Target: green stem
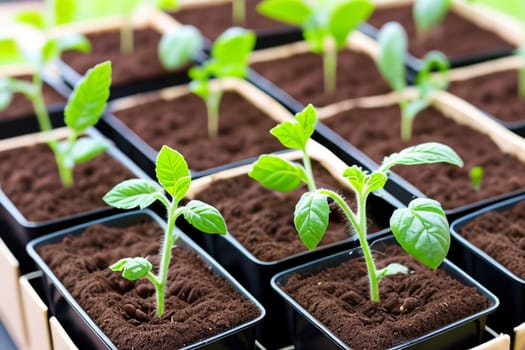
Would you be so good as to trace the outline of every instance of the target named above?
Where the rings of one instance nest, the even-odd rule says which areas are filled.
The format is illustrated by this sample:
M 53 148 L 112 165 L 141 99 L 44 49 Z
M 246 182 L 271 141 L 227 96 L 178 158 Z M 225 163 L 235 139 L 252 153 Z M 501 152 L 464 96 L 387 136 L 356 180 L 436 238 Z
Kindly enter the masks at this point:
M 208 135 L 210 138 L 214 138 L 218 135 L 219 123 L 219 111 L 220 103 L 222 96 L 222 89 L 215 90 L 211 90 L 208 96 L 205 101 L 206 103 L 207 113 L 208 121 L 207 119 L 208 127 Z
M 169 206 L 168 215 L 168 220 L 165 230 L 163 244 L 161 250 L 161 258 L 158 275 L 156 279 L 157 283 L 154 283 L 156 289 L 157 311 L 156 309 L 157 316 L 161 317 L 164 312 L 164 306 L 165 286 L 166 286 L 168 270 L 171 259 L 171 254 L 174 242 L 179 238 L 174 236 L 173 233 L 176 220 L 183 212 L 183 208 L 178 208 L 178 202 L 174 202 Z
M 377 277 L 377 270 L 367 239 L 366 201 L 367 199 L 367 195 L 359 194 L 356 195 L 357 199 L 357 218 L 351 209 L 341 196 L 330 190 L 321 189 L 319 192 L 333 199 L 343 211 L 345 215 L 350 221 L 356 231 L 363 254 L 367 268 L 370 290 L 370 297 L 371 301 L 376 302 L 380 301 L 379 294 L 379 280 Z
M 518 85 L 519 91 L 519 95 L 521 98 L 525 98 L 525 66 L 522 66 L 519 71 L 519 87 Z
M 233 19 L 233 23 L 236 25 L 244 25 L 246 20 L 246 9 L 245 0 L 233 0 L 232 9 Z
M 133 27 L 129 16 L 125 16 L 120 31 L 120 43 L 121 53 L 124 55 L 131 55 L 134 50 L 134 36 Z
M 336 89 L 337 60 L 337 50 L 336 45 L 332 37 L 327 37 L 324 42 L 323 59 L 324 83 L 324 89 L 326 94 L 333 94 Z
M 306 149 L 305 147 L 302 151 L 303 157 L 303 163 L 306 173 L 308 179 L 307 183 L 309 191 L 310 192 L 314 192 L 317 190 L 315 182 L 313 175 L 312 167 L 310 159 L 307 153 Z
M 408 142 L 410 139 L 412 135 L 413 118 L 409 117 L 407 113 L 408 113 L 408 108 L 407 110 L 408 105 L 407 101 L 404 100 L 400 102 L 399 103 L 401 111 L 401 140 L 404 142 Z

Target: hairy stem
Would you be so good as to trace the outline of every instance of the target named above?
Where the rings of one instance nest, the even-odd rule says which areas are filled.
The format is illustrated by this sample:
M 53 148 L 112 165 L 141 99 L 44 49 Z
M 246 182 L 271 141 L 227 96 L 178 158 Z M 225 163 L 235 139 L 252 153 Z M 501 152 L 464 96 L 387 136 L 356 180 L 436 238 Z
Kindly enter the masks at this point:
M 220 103 L 222 96 L 222 89 L 221 88 L 215 90 L 211 90 L 208 96 L 205 101 L 207 110 L 208 135 L 210 138 L 214 138 L 218 135 L 219 123 L 219 111 Z
M 336 89 L 337 60 L 337 50 L 335 42 L 332 37 L 326 37 L 324 41 L 323 58 L 324 85 L 325 94 L 333 94 Z
M 310 158 L 307 153 L 306 148 L 302 150 L 303 158 L 303 163 L 306 173 L 308 179 L 307 184 L 309 192 L 313 192 L 317 190 L 313 174 L 313 172 Z
M 122 55 L 131 55 L 134 50 L 134 36 L 133 27 L 131 21 L 130 16 L 125 16 L 122 24 L 120 30 L 120 47 Z
M 236 25 L 244 25 L 246 21 L 246 9 L 245 0 L 233 0 L 232 9 L 233 23 Z
M 171 259 L 171 254 L 173 246 L 178 237 L 174 237 L 173 233 L 176 220 L 182 213 L 183 208 L 178 208 L 178 202 L 174 202 L 169 206 L 168 213 L 168 219 L 165 230 L 163 244 L 161 248 L 161 257 L 158 276 L 156 278 L 157 283 L 154 283 L 156 291 L 157 308 L 156 313 L 159 318 L 164 314 L 164 299 L 168 270 Z
M 351 209 L 341 196 L 330 190 L 321 189 L 319 192 L 326 195 L 334 200 L 343 211 L 356 231 L 363 254 L 367 268 L 370 290 L 370 297 L 371 301 L 376 302 L 380 301 L 379 294 L 379 280 L 377 277 L 377 270 L 367 239 L 366 202 L 368 196 L 358 193 L 356 194 L 357 200 L 357 215 L 354 214 Z
M 408 115 L 408 105 L 407 101 L 404 100 L 399 103 L 401 111 L 401 140 L 405 142 L 409 141 L 412 135 L 412 131 L 413 121 L 415 119 Z

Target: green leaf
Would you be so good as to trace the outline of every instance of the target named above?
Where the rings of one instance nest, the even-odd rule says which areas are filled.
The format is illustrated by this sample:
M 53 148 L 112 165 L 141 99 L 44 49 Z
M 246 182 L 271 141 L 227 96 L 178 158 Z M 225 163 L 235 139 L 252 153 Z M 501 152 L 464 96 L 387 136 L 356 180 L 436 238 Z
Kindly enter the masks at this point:
M 439 23 L 446 15 L 449 9 L 451 4 L 450 0 L 415 0 L 414 6 L 413 10 L 414 20 L 418 29 L 422 31 L 425 31 L 433 27 Z
M 203 46 L 203 39 L 199 30 L 193 26 L 185 25 L 167 32 L 163 35 L 159 44 L 158 51 L 159 57 L 161 62 L 164 67 L 171 70 L 180 68 L 190 63 L 196 52 L 202 50 Z
M 56 25 L 68 23 L 73 21 L 77 10 L 77 0 L 53 0 L 53 24 Z
M 159 8 L 163 10 L 174 10 L 178 7 L 179 3 L 179 0 L 156 0 L 156 4 L 157 8 Z
M 440 265 L 447 255 L 450 245 L 450 236 L 449 227 L 445 213 L 438 202 L 434 200 L 426 198 L 417 198 L 409 203 L 408 208 L 400 208 L 395 210 L 390 220 L 390 227 L 397 241 L 408 253 L 414 257 L 424 265 L 433 269 L 435 269 Z
M 395 22 L 388 22 L 380 29 L 378 36 L 378 42 L 380 49 L 376 61 L 379 70 L 385 80 L 386 80 L 393 90 L 398 91 L 404 89 L 406 86 L 405 56 L 407 52 L 407 36 L 405 31 L 399 23 Z
M 6 64 L 10 64 L 15 63 L 22 60 L 22 55 L 18 47 L 16 40 L 10 37 L 0 37 L 0 65 Z
M 367 172 L 360 167 L 356 165 L 352 165 L 352 166 L 347 168 L 343 173 L 342 176 L 346 178 L 357 193 L 362 193 L 363 188 L 365 187 L 366 183 Z
M 210 94 L 210 91 L 208 81 L 196 80 L 192 80 L 189 85 L 189 87 L 190 91 L 205 100 L 207 100 Z
M 168 146 L 163 145 L 156 159 L 156 176 L 158 181 L 169 194 L 179 200 L 184 197 L 189 188 L 191 176 L 187 163 L 182 154 Z
M 422 66 L 420 69 L 416 78 L 416 84 L 424 97 L 429 94 L 430 89 L 436 89 L 443 90 L 448 87 L 449 77 L 450 63 L 446 55 L 438 51 L 429 51 L 422 59 Z M 435 73 L 436 71 L 440 74 Z
M 326 196 L 313 192 L 307 192 L 302 195 L 295 208 L 294 215 L 294 224 L 301 240 L 306 247 L 310 250 L 315 249 L 323 237 L 328 226 L 330 211 Z
M 388 276 L 395 275 L 400 273 L 407 274 L 409 273 L 409 269 L 405 266 L 398 263 L 390 263 L 390 264 L 385 267 L 385 268 L 377 270 L 377 279 L 380 280 L 385 277 Z
M 346 44 L 348 35 L 359 26 L 359 24 L 368 19 L 374 8 L 374 6 L 372 2 L 368 0 L 348 0 L 335 6 L 331 12 L 329 22 L 329 30 L 334 38 L 339 49 L 343 48 Z
M 132 179 L 121 182 L 117 185 L 104 196 L 103 199 L 108 205 L 121 209 L 131 209 L 138 206 L 142 209 L 146 208 L 154 202 L 159 194 L 162 195 L 161 189 L 154 182 L 142 179 Z
M 463 166 L 463 162 L 457 153 L 451 147 L 435 142 L 429 142 L 409 147 L 398 153 L 395 153 L 385 158 L 382 163 L 380 170 L 385 171 L 396 165 L 404 165 L 427 164 L 438 163 L 443 162 L 461 167 Z
M 109 267 L 112 271 L 121 272 L 123 277 L 128 280 L 133 281 L 141 278 L 146 276 L 152 269 L 152 265 L 147 259 L 140 257 L 136 257 L 134 258 L 125 258 L 118 261 Z
M 99 139 L 95 139 L 90 137 L 82 137 L 76 141 L 71 150 L 71 157 L 75 164 L 86 162 L 92 159 L 106 150 L 108 146 L 106 143 Z
M 483 181 L 484 172 L 483 167 L 479 166 L 474 166 L 470 169 L 469 174 L 473 188 L 477 191 L 481 190 L 482 179 Z
M 253 165 L 248 175 L 257 181 L 262 185 L 270 189 L 282 192 L 287 192 L 292 191 L 298 188 L 304 180 L 306 175 L 304 170 L 298 165 L 294 164 L 276 156 L 268 155 L 262 155 Z
M 232 27 L 228 29 L 217 38 L 213 44 L 211 53 L 211 57 L 218 61 L 221 67 L 222 66 L 231 64 L 238 65 L 236 64 L 247 65 L 249 57 L 255 46 L 256 37 L 254 32 L 238 27 Z
M 327 34 L 327 29 L 317 22 L 322 22 L 322 17 L 323 13 L 321 12 L 316 14 L 303 26 L 303 35 L 304 39 L 308 42 L 310 49 L 313 53 L 321 54 L 324 50 L 325 37 L 328 33 Z
M 225 235 L 227 232 L 226 224 L 223 217 L 217 209 L 208 204 L 198 200 L 191 200 L 185 207 L 183 214 L 184 218 L 194 227 L 203 232 L 211 234 L 218 234 Z
M 288 148 L 295 149 L 305 149 L 307 143 L 314 131 L 317 118 L 316 110 L 312 105 L 308 105 L 304 110 L 295 116 L 296 122 L 292 122 L 288 121 L 282 122 L 270 130 L 270 133 L 277 138 L 282 145 Z
M 301 26 L 312 16 L 313 12 L 312 8 L 309 6 L 308 2 L 300 0 L 266 0 L 261 2 L 257 6 L 257 11 L 262 14 L 275 20 L 289 24 Z
M 26 24 L 38 29 L 45 29 L 46 25 L 46 21 L 43 13 L 35 10 L 25 10 L 27 11 L 22 11 L 16 14 L 14 18 L 17 22 Z
M 7 108 L 10 104 L 12 100 L 13 96 L 13 95 L 9 87 L 10 85 L 10 79 L 6 77 L 0 77 L 0 111 L 1 111 Z
M 79 133 L 90 127 L 95 125 L 98 121 L 105 108 L 110 94 L 111 76 L 111 61 L 106 61 L 88 70 L 84 77 L 78 82 L 68 100 L 65 110 L 65 122 L 67 126 Z
M 380 172 L 374 172 L 366 177 L 366 193 L 370 193 L 380 189 L 384 187 L 387 181 L 387 177 L 384 173 Z

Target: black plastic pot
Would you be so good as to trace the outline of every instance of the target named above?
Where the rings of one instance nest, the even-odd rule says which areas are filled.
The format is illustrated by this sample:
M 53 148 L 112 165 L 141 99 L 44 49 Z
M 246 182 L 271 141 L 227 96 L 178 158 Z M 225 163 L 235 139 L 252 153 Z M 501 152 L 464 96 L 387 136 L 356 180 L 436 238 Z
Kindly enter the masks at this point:
M 277 273 L 290 268 L 334 253 L 351 249 L 358 245 L 357 237 L 354 235 L 342 241 L 319 247 L 312 251 L 307 251 L 274 261 L 263 261 L 257 258 L 249 251 L 229 232 L 226 236 L 204 235 L 184 222 L 179 222 L 180 226 L 192 239 L 197 241 L 251 293 L 263 304 L 267 313 L 262 323 L 257 326 L 257 339 L 265 347 L 269 349 L 277 349 L 289 345 L 291 341 L 291 335 L 283 301 L 271 287 L 270 282 L 272 277 Z M 381 192 L 381 197 L 374 195 L 369 198 L 367 205 L 367 212 L 382 226 L 386 228 L 377 232 L 371 232 L 368 236 L 369 241 L 389 235 L 389 218 L 395 208 L 401 205 L 396 199 L 386 192 Z M 355 159 L 351 164 L 359 164 Z
M 465 225 L 483 214 L 494 211 L 501 212 L 509 210 L 519 203 L 525 200 L 525 194 L 521 196 L 498 203 L 470 214 L 455 221 L 451 226 L 451 231 L 453 239 L 450 253 L 449 255 L 451 259 L 474 278 L 487 287 L 500 299 L 501 305 L 495 313 L 489 316 L 489 325 L 497 331 L 512 334 L 513 328 L 525 321 L 525 280 L 515 275 L 511 271 L 482 250 L 471 243 L 460 234 L 461 231 Z
M 34 270 L 34 265 L 25 250 L 27 242 L 37 237 L 56 231 L 121 212 L 120 210 L 108 206 L 99 208 L 91 211 L 66 217 L 58 218 L 40 222 L 28 221 L 7 196 L 0 186 L 0 227 L 4 228 L 0 232 L 0 237 L 6 244 L 19 261 L 21 272 L 26 273 Z M 136 165 L 127 157 L 110 143 L 107 153 L 137 176 L 141 178 L 149 177 Z M 101 137 L 97 131 L 93 129 L 87 132 L 96 137 Z
M 156 214 L 149 210 L 142 210 L 125 213 L 79 225 L 37 239 L 30 242 L 27 247 L 28 252 L 42 271 L 44 275 L 46 293 L 51 313 L 58 319 L 77 346 L 81 349 L 117 349 L 111 341 L 99 328 L 79 305 L 46 264 L 41 258 L 36 251 L 39 247 L 61 241 L 67 235 L 80 235 L 87 227 L 97 224 L 101 224 L 113 227 L 124 227 L 144 221 L 153 219 L 161 226 L 165 224 Z M 229 282 L 232 287 L 259 309 L 260 315 L 255 319 L 225 332 L 185 347 L 182 349 L 253 349 L 255 345 L 255 325 L 265 316 L 265 311 L 258 301 L 254 298 L 219 265 L 183 233 L 179 231 L 180 236 L 177 245 L 198 253 L 213 272 Z
M 289 276 L 294 273 L 307 274 L 315 274 L 329 267 L 336 266 L 351 259 L 361 257 L 361 249 L 357 248 L 351 252 L 343 252 L 307 263 L 303 265 L 281 272 L 273 277 L 271 283 L 275 291 L 286 301 L 293 329 L 295 348 L 304 350 L 317 349 L 329 350 L 334 349 L 350 349 L 325 326 L 317 320 L 279 287 L 285 285 Z M 451 276 L 465 285 L 475 287 L 481 295 L 485 296 L 490 301 L 490 306 L 483 311 L 439 329 L 413 340 L 395 347 L 392 349 L 423 349 L 427 350 L 438 349 L 467 349 L 481 342 L 487 315 L 495 310 L 499 303 L 498 299 L 489 291 L 446 259 L 439 269 L 444 270 Z M 397 244 L 392 236 L 375 242 L 372 246 L 374 250 L 381 250 L 381 244 Z

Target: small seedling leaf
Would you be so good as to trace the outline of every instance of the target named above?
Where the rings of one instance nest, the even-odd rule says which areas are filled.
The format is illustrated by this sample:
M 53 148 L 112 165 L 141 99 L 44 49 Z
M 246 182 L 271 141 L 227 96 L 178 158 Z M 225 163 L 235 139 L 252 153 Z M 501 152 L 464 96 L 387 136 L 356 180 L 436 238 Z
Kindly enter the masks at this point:
M 1 54 L 0 57 L 0 65 L 9 64 L 15 63 L 22 60 L 22 55 L 18 47 L 15 39 L 8 37 L 0 37 L 0 50 Z
M 147 275 L 152 269 L 152 265 L 147 259 L 140 257 L 133 258 L 125 258 L 120 260 L 114 264 L 109 267 L 112 271 L 121 272 L 123 277 L 128 280 L 133 281 L 141 278 Z
M 390 220 L 390 227 L 398 243 L 411 255 L 421 262 L 425 266 L 435 269 L 440 265 L 447 255 L 450 245 L 450 236 L 449 227 L 445 213 L 438 202 L 434 200 L 426 198 L 419 198 L 410 202 L 408 208 L 400 208 L 395 210 Z
M 43 13 L 40 12 L 35 10 L 29 10 L 25 11 L 22 11 L 16 14 L 14 18 L 17 22 L 26 24 L 38 29 L 45 29 L 46 25 L 46 21 L 44 17 Z
M 117 185 L 104 196 L 103 199 L 108 205 L 121 209 L 131 209 L 137 207 L 144 209 L 153 203 L 162 192 L 158 185 L 154 182 L 143 179 L 132 179 L 121 182 Z
M 257 6 L 257 11 L 262 14 L 275 20 L 283 22 L 288 24 L 300 26 L 304 24 L 312 16 L 313 12 L 312 8 L 308 4 L 308 2 L 301 0 L 266 0 L 261 2 Z
M 385 277 L 388 276 L 395 275 L 400 273 L 407 274 L 409 273 L 409 269 L 405 266 L 398 263 L 391 263 L 384 268 L 377 271 L 377 276 L 378 280 L 380 280 Z
M 202 49 L 203 45 L 203 39 L 199 30 L 193 26 L 188 25 L 184 25 L 168 32 L 162 36 L 158 49 L 159 58 L 165 68 L 172 70 L 180 68 L 190 63 L 196 52 Z
M 212 58 L 218 61 L 222 67 L 230 64 L 237 65 L 247 65 L 249 57 L 254 48 L 256 39 L 255 32 L 238 27 L 233 27 L 228 29 L 217 38 L 213 44 L 211 54 Z
M 407 50 L 407 37 L 404 29 L 398 22 L 388 22 L 380 29 L 378 36 L 378 41 L 380 49 L 376 62 L 379 70 L 385 80 L 386 80 L 393 90 L 400 91 L 406 87 L 406 83 L 405 78 L 406 74 L 405 69 L 405 57 Z
M 91 44 L 89 40 L 83 35 L 79 34 L 69 34 L 55 39 L 56 43 L 57 43 L 58 55 L 65 51 L 72 50 L 81 52 L 85 53 L 91 51 Z
M 366 193 L 370 193 L 374 191 L 378 190 L 384 187 L 386 183 L 388 178 L 387 177 L 384 173 L 380 172 L 374 172 L 366 177 Z
M 180 200 L 186 193 L 189 188 L 190 182 L 186 179 L 191 179 L 191 175 L 187 163 L 182 155 L 177 151 L 165 145 L 161 149 L 156 160 L 156 175 L 159 182 L 170 195 Z
M 53 3 L 53 12 L 54 19 L 52 24 L 56 25 L 70 22 L 74 19 L 77 9 L 77 0 L 55 0 L 51 3 Z
M 360 167 L 355 165 L 349 167 L 343 172 L 342 176 L 346 178 L 357 193 L 361 193 L 366 183 L 366 177 L 368 176 L 367 172 Z
M 174 10 L 178 7 L 179 3 L 179 0 L 157 0 L 156 2 L 156 6 L 161 9 L 166 10 Z
M 422 31 L 426 31 L 433 27 L 442 21 L 442 20 L 446 15 L 450 7 L 450 0 L 416 0 L 414 4 L 413 13 L 415 22 L 418 29 Z
M 76 86 L 69 98 L 65 110 L 65 122 L 67 126 L 79 133 L 90 127 L 95 125 L 98 121 L 105 108 L 110 93 L 111 75 L 111 61 L 106 61 L 91 68 Z
M 92 159 L 106 150 L 108 146 L 106 143 L 99 139 L 95 139 L 90 137 L 82 137 L 76 141 L 71 150 L 71 157 L 75 164 L 86 162 Z
M 314 131 L 317 118 L 316 112 L 312 105 L 308 105 L 304 110 L 295 116 L 297 122 L 286 121 L 279 124 L 270 130 L 270 133 L 277 138 L 282 145 L 288 148 L 295 149 L 305 149 L 307 143 Z
M 276 156 L 268 155 L 262 155 L 253 165 L 248 175 L 257 181 L 262 185 L 270 189 L 282 192 L 288 192 L 297 189 L 301 184 L 306 175 L 301 167 Z
M 427 164 L 438 163 L 442 162 L 447 163 L 461 167 L 463 166 L 463 162 L 457 153 L 451 147 L 435 142 L 429 142 L 409 147 L 398 153 L 395 153 L 385 158 L 381 166 L 381 171 L 386 171 L 396 165 L 404 165 Z
M 348 0 L 339 4 L 332 9 L 329 21 L 329 30 L 336 42 L 338 50 L 339 49 L 343 48 L 346 44 L 349 33 L 357 28 L 361 22 L 365 21 L 369 17 L 374 8 L 373 2 L 366 0 Z
M 223 217 L 217 209 L 208 204 L 198 200 L 191 200 L 185 207 L 183 214 L 184 218 L 193 226 L 204 233 L 225 235 L 227 232 L 226 224 Z
M 301 240 L 306 247 L 310 250 L 315 249 L 323 237 L 328 226 L 330 210 L 326 196 L 313 192 L 307 192 L 302 195 L 295 208 L 294 215 L 294 224 Z

